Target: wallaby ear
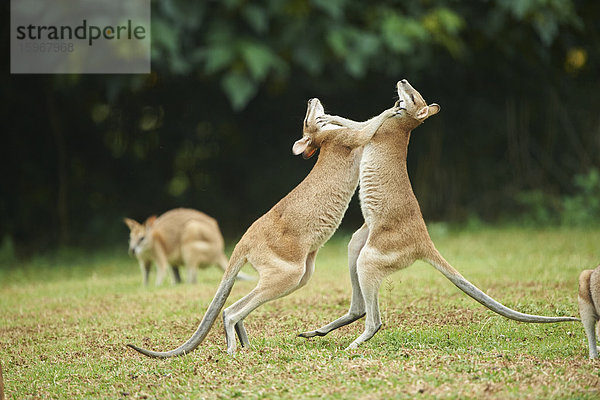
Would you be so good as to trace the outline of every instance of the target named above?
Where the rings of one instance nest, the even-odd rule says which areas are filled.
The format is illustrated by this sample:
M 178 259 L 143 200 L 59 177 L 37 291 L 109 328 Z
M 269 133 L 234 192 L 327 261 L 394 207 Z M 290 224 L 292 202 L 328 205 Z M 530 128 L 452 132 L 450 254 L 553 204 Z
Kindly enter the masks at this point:
M 157 216 L 155 215 L 151 215 L 153 216 L 148 217 L 144 224 L 146 228 L 148 228 L 152 226 L 157 218 Z
M 292 148 L 292 151 L 294 155 L 298 155 L 304 152 L 310 144 L 312 141 L 311 137 L 305 136 L 303 138 L 295 142 Z
M 433 103 L 428 106 L 429 108 L 429 112 L 428 116 L 431 116 L 437 114 L 441 109 L 441 108 L 437 103 Z
M 136 227 L 140 225 L 138 222 L 132 219 L 128 218 L 124 218 L 124 223 L 128 226 L 130 230 L 132 230 Z
M 432 105 L 426 106 L 424 107 L 417 112 L 416 118 L 421 121 L 423 121 L 424 120 L 430 116 L 437 114 L 440 110 L 440 106 L 435 103 L 430 104 Z

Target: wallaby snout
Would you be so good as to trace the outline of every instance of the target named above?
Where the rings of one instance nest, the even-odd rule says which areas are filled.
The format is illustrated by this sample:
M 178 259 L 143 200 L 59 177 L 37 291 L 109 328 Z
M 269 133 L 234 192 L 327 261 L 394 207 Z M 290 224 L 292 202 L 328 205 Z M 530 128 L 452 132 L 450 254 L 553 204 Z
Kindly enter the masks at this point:
M 318 98 L 311 98 L 308 102 L 306 117 L 305 116 L 304 125 L 305 129 L 312 125 L 315 125 L 315 120 L 319 117 L 325 114 L 323 105 Z

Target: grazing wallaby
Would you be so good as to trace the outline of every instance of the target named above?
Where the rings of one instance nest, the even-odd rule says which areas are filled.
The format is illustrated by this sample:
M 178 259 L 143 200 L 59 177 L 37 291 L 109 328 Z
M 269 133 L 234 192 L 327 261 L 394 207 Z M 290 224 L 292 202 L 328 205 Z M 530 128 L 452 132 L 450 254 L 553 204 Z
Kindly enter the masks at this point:
M 579 286 L 578 299 L 580 315 L 588 341 L 590 359 L 594 359 L 598 358 L 598 351 L 596 335 L 596 328 L 598 328 L 598 335 L 600 335 L 600 325 L 595 326 L 600 318 L 600 265 L 593 270 L 585 270 L 580 274 L 579 281 Z
M 148 278 L 152 260 L 157 264 L 156 286 L 161 285 L 167 270 L 171 267 L 174 284 L 181 281 L 178 269 L 179 265 L 185 265 L 188 273 L 188 280 L 191 284 L 196 282 L 198 268 L 205 268 L 210 265 L 216 265 L 224 270 L 228 263 L 224 250 L 224 241 L 216 220 L 201 212 L 192 209 L 178 208 L 166 212 L 157 218 L 154 216 L 147 219 L 145 223 L 141 224 L 130 218 L 125 218 L 124 221 L 130 229 L 129 251 L 135 253 L 139 263 L 143 278 L 144 285 L 148 285 Z M 240 277 L 250 279 L 246 275 Z
M 383 279 L 394 271 L 408 267 L 416 260 L 424 260 L 433 266 L 465 293 L 500 315 L 523 322 L 557 322 L 578 320 L 571 317 L 547 317 L 525 314 L 512 310 L 497 302 L 469 282 L 440 255 L 430 238 L 417 201 L 412 190 L 406 167 L 407 150 L 411 131 L 441 109 L 436 103 L 428 105 L 422 97 L 405 79 L 397 83 L 399 99 L 396 104 L 405 110 L 401 116 L 385 122 L 364 149 L 360 169 L 360 186 L 359 193 L 365 224 L 354 234 L 348 246 L 349 266 L 353 291 L 350 309 L 346 315 L 314 331 L 302 333 L 301 337 L 323 336 L 333 330 L 362 318 L 366 313 L 366 325 L 363 334 L 350 344 L 349 348 L 354 348 L 372 337 L 381 327 L 381 322 L 378 303 L 378 290 Z M 360 130 L 362 124 L 335 116 L 323 115 L 319 122 Z
M 332 235 L 339 225 L 358 183 L 359 166 L 363 148 L 383 122 L 397 113 L 397 108 L 389 109 L 368 121 L 357 130 L 349 129 L 330 129 L 317 123 L 318 118 L 325 114 L 319 99 L 310 99 L 304 122 L 303 137 L 294 143 L 292 150 L 295 155 L 302 154 L 304 158 L 311 157 L 320 147 L 320 154 L 313 168 L 303 181 L 264 215 L 251 225 L 234 249 L 219 288 L 197 330 L 189 340 L 176 349 L 166 352 L 155 352 L 128 345 L 147 356 L 164 358 L 182 355 L 193 351 L 205 338 L 229 295 L 239 270 L 248 261 L 259 273 L 259 283 L 250 293 L 226 309 L 223 314 L 228 354 L 233 354 L 236 349 L 236 332 L 243 348 L 250 345 L 243 322 L 250 312 L 266 302 L 286 295 L 304 286 L 312 275 L 318 250 Z

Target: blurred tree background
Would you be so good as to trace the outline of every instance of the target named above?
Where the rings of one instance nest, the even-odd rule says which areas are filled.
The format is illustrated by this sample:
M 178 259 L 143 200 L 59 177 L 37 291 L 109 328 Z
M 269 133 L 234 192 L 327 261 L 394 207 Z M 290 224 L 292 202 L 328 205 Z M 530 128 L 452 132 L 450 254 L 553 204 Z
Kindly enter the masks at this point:
M 122 217 L 144 218 L 180 206 L 195 207 L 218 219 L 225 236 L 232 241 L 306 175 L 314 163 L 291 155 L 291 144 L 300 137 L 307 99 L 319 96 L 329 112 L 363 121 L 393 104 L 396 81 L 406 77 L 428 101 L 440 103 L 443 111 L 414 132 L 409 153 L 409 172 L 426 221 L 516 221 L 534 224 L 598 224 L 600 220 L 600 116 L 597 105 L 600 88 L 600 2 L 593 0 L 505 0 L 473 1 L 439 0 L 362 2 L 346 0 L 234 0 L 212 1 L 158 0 L 152 3 L 152 73 L 147 75 L 10 75 L 7 56 L 1 78 L 0 118 L 2 130 L 1 158 L 0 241 L 24 255 L 61 246 L 125 245 L 128 236 Z M 354 200 L 342 227 L 351 231 L 361 225 L 360 209 Z M 2 45 L 4 55 L 10 54 L 9 23 L 4 23 Z M 8 20 L 10 2 L 3 2 L 2 7 Z

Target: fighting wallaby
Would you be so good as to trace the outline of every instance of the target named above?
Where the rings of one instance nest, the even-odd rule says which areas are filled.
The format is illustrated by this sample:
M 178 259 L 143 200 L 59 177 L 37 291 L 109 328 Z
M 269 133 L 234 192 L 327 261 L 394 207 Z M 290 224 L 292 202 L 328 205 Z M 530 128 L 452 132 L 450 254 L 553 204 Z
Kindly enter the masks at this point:
M 339 225 L 358 183 L 360 160 L 364 146 L 385 120 L 396 115 L 398 110 L 394 107 L 369 120 L 357 130 L 344 128 L 331 130 L 317 123 L 318 118 L 324 114 L 323 106 L 317 98 L 309 100 L 303 128 L 303 137 L 294 143 L 292 150 L 295 155 L 302 154 L 304 158 L 310 157 L 320 148 L 320 153 L 314 167 L 302 182 L 265 214 L 251 225 L 233 250 L 230 261 L 216 294 L 198 328 L 189 340 L 176 349 L 166 352 L 155 352 L 128 345 L 146 356 L 164 358 L 182 355 L 193 351 L 207 335 L 231 291 L 235 276 L 247 261 L 259 272 L 258 285 L 247 295 L 226 309 L 223 314 L 228 354 L 233 354 L 236 349 L 235 333 L 243 347 L 249 347 L 249 342 L 243 322 L 250 312 L 266 302 L 286 295 L 304 286 L 312 275 L 318 250 L 333 234 Z
M 585 270 L 580 274 L 579 281 L 578 302 L 580 315 L 588 341 L 589 351 L 589 358 L 594 359 L 598 358 L 598 351 L 596 333 L 596 328 L 598 328 L 598 335 L 600 335 L 600 325 L 596 325 L 600 317 L 600 265 L 593 270 Z
M 191 284 L 196 282 L 198 268 L 205 268 L 210 265 L 216 265 L 224 270 L 228 263 L 224 250 L 224 241 L 216 220 L 202 212 L 191 209 L 177 208 L 166 212 L 157 218 L 153 216 L 148 218 L 143 225 L 130 218 L 123 219 L 130 230 L 129 252 L 135 254 L 138 260 L 142 274 L 144 286 L 148 284 L 149 271 L 153 260 L 157 266 L 156 286 L 161 285 L 167 270 L 171 267 L 174 283 L 180 283 L 178 267 L 185 264 L 188 275 L 188 280 Z M 248 276 L 244 275 L 239 278 L 252 279 Z
M 382 326 L 378 303 L 378 292 L 382 280 L 394 271 L 408 267 L 417 260 L 427 261 L 465 293 L 493 311 L 508 318 L 526 322 L 557 322 L 578 320 L 571 317 L 547 317 L 524 314 L 508 308 L 491 298 L 469 282 L 440 255 L 429 236 L 418 202 L 412 190 L 406 167 L 406 158 L 411 131 L 441 109 L 436 103 L 428 105 L 421 96 L 405 79 L 396 84 L 399 98 L 396 105 L 403 109 L 402 115 L 385 122 L 364 149 L 360 167 L 360 182 L 359 195 L 365 224 L 354 233 L 348 246 L 349 266 L 353 293 L 350 308 L 346 315 L 314 331 L 300 333 L 301 337 L 323 336 L 333 330 L 366 316 L 365 331 L 348 348 L 355 348 L 372 337 Z M 320 122 L 359 130 L 363 124 L 335 116 L 325 115 L 320 118 Z

